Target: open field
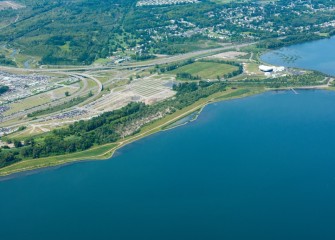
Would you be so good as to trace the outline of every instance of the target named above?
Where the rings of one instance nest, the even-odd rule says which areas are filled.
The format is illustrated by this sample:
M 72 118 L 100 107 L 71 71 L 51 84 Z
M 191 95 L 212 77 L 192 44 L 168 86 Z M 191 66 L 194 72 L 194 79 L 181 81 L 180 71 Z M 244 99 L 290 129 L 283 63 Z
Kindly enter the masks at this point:
M 13 113 L 20 112 L 34 107 L 47 103 L 51 101 L 50 96 L 48 93 L 43 93 L 45 94 L 40 94 L 35 96 L 29 97 L 23 100 L 20 100 L 16 102 L 9 104 L 10 110 L 9 110 L 4 114 L 5 116 L 9 115 Z
M 249 78 L 258 79 L 265 79 L 266 77 L 264 73 L 259 70 L 259 64 L 257 63 L 255 63 L 251 62 L 253 63 L 248 63 L 244 64 L 245 76 L 245 77 Z
M 205 79 L 216 79 L 218 75 L 219 76 L 221 77 L 224 75 L 234 71 L 238 69 L 236 66 L 229 65 L 229 64 L 210 62 L 197 62 L 190 64 L 179 68 L 168 73 L 178 74 L 176 73 L 188 73 L 194 76 L 198 76 Z
M 245 66 L 246 72 L 253 75 L 255 74 L 257 75 L 259 74 L 260 76 L 260 74 L 264 75 L 259 69 L 259 64 L 255 63 L 247 63 Z

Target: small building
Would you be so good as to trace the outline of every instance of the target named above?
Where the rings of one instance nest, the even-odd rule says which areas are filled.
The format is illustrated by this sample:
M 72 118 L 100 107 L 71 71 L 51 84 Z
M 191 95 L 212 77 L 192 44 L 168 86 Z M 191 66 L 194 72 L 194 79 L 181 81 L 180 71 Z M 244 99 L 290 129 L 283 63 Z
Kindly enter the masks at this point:
M 280 67 L 276 67 L 272 70 L 275 72 L 281 72 L 285 71 L 285 67 L 283 66 L 278 66 Z

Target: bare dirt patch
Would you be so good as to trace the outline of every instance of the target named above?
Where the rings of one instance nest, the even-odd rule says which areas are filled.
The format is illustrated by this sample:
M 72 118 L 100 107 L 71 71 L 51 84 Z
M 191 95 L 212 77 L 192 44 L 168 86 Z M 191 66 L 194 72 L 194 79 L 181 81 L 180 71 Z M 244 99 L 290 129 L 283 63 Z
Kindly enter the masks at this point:
M 211 56 L 210 57 L 210 58 L 223 59 L 233 59 L 243 56 L 247 55 L 247 53 L 243 52 L 233 51 L 230 51 L 221 53 Z

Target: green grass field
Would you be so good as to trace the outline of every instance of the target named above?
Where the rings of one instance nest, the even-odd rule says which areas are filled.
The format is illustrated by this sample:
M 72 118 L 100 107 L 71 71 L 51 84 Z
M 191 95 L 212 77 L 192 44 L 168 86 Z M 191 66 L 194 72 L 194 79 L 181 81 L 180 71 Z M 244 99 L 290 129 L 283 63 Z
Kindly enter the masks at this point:
M 236 66 L 233 66 L 228 64 L 212 62 L 196 62 L 179 68 L 170 72 L 171 73 L 175 74 L 180 73 L 188 73 L 194 76 L 200 76 L 201 78 L 208 79 L 216 79 L 218 75 L 219 76 L 221 77 L 224 75 L 234 71 L 238 69 Z
M 52 101 L 51 100 L 49 93 L 43 93 L 41 94 L 35 95 L 16 102 L 9 104 L 10 108 L 9 110 L 5 112 L 5 116 L 21 111 L 35 107 Z

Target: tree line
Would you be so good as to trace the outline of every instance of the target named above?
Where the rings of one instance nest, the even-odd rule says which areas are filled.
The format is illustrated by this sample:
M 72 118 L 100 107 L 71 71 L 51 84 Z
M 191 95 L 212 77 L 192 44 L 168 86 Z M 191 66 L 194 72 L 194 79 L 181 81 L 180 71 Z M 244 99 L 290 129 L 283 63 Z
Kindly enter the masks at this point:
M 76 152 L 86 150 L 93 146 L 115 142 L 124 137 L 123 133 L 129 130 L 129 126 L 136 124 L 142 119 L 149 118 L 160 113 L 164 116 L 186 107 L 201 99 L 217 92 L 225 90 L 226 84 L 220 82 L 212 83 L 201 82 L 197 83 L 181 83 L 173 86 L 173 90 L 177 91 L 176 97 L 149 106 L 139 102 L 133 102 L 122 108 L 111 112 L 106 112 L 99 116 L 86 121 L 82 120 L 63 128 L 54 130 L 51 132 L 41 136 L 37 136 L 24 139 L 16 139 L 12 142 L 16 142 L 15 147 L 11 149 L 2 149 L 0 153 L 0 167 L 6 166 L 23 159 L 33 159 Z M 127 135 L 136 134 L 138 130 L 134 130 Z M 146 123 L 142 121 L 141 126 Z

